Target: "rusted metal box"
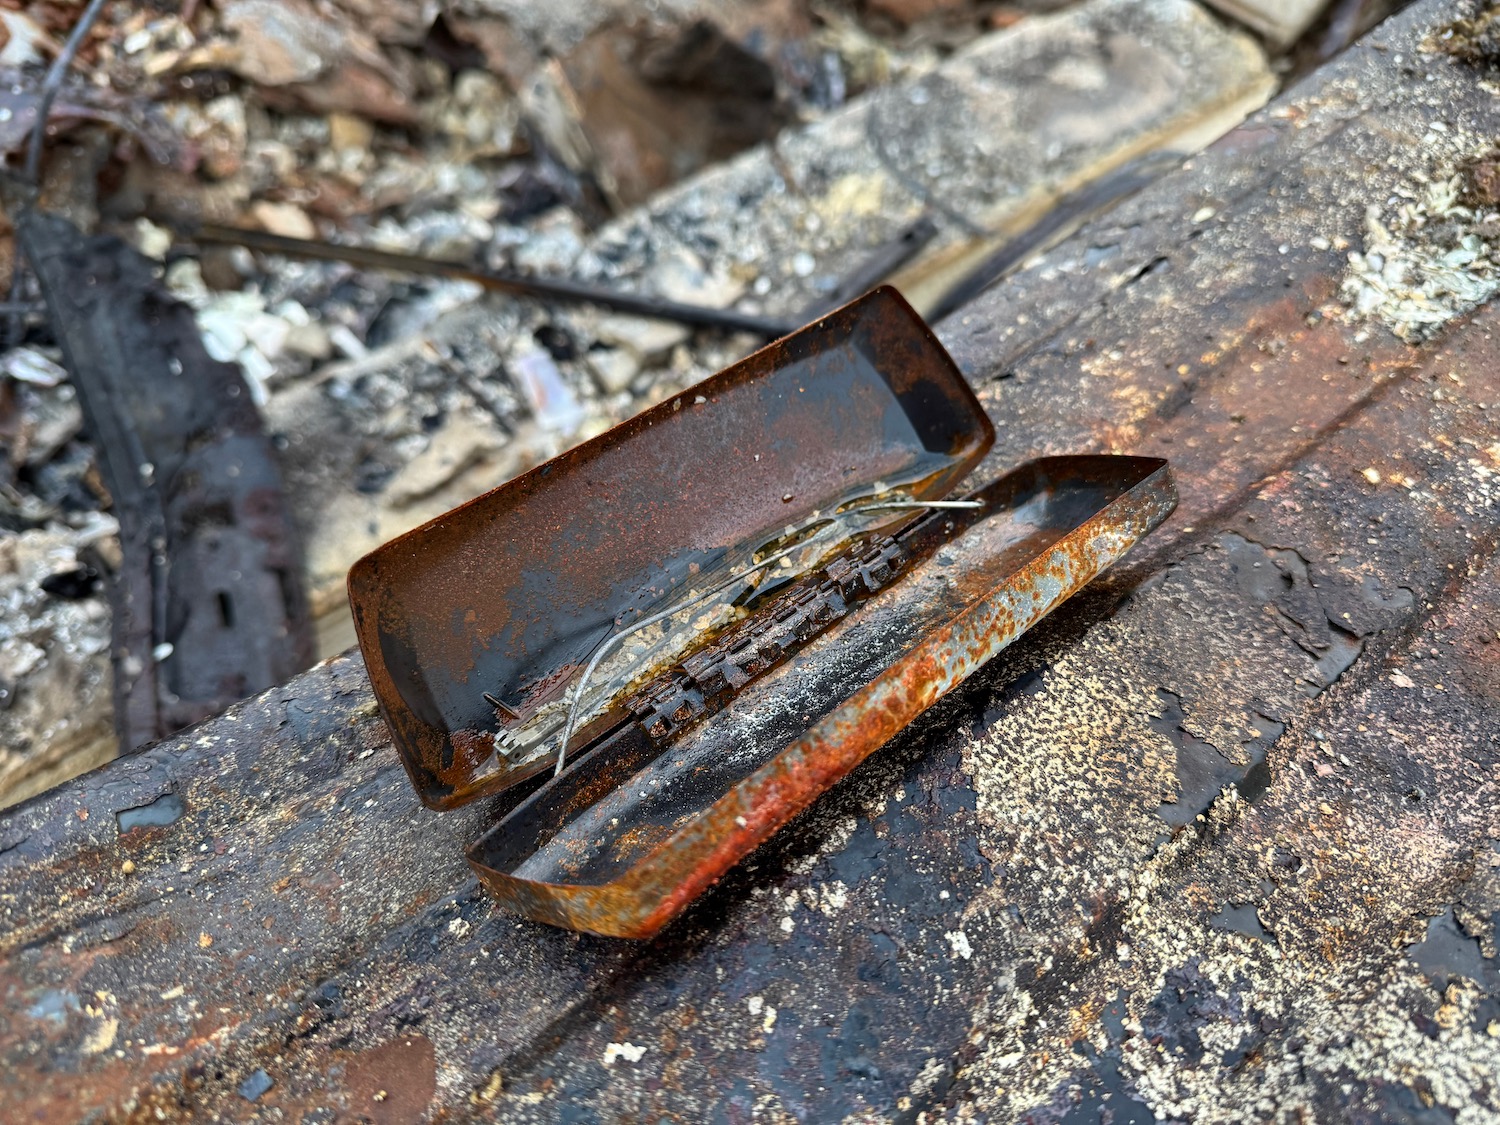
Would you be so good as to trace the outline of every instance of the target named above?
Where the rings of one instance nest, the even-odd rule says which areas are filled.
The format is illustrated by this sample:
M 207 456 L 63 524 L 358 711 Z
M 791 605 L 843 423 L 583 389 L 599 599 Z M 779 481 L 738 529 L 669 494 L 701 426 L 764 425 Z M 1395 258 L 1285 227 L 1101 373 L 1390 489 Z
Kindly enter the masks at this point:
M 649 937 L 754 847 L 1000 649 L 1114 561 L 1169 514 L 1176 500 L 1165 461 L 1122 457 L 1057 457 L 1029 463 L 957 502 L 945 499 L 992 446 L 994 431 L 971 391 L 929 329 L 893 289 L 879 289 L 629 421 L 365 556 L 348 578 L 360 645 L 398 752 L 423 802 L 441 810 L 505 789 L 554 767 L 566 737 L 565 765 L 470 847 L 469 861 L 499 900 L 531 918 L 604 935 Z

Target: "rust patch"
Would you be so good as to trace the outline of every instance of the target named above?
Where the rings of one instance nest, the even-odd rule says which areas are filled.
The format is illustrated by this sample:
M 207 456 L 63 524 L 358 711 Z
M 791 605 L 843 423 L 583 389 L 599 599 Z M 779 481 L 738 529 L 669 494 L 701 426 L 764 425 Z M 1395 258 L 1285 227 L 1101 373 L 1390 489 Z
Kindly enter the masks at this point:
M 377 1125 L 405 1125 L 422 1119 L 437 1090 L 436 1052 L 432 1041 L 421 1035 L 410 1035 L 381 1044 L 350 1059 L 345 1065 L 344 1086 L 347 1092 L 347 1108 L 361 1120 Z

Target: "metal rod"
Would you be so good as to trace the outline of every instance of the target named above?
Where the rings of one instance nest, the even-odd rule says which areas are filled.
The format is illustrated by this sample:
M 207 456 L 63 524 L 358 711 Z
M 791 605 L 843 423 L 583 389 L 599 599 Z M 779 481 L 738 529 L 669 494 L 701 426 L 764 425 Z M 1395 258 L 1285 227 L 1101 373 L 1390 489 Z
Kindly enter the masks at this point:
M 749 332 L 771 340 L 788 334 L 801 326 L 772 318 L 624 292 L 592 284 L 557 278 L 542 278 L 416 255 L 281 236 L 266 232 L 211 223 L 180 225 L 185 235 L 199 242 L 242 246 L 254 250 L 308 260 L 339 261 L 363 268 L 385 270 L 473 281 L 490 290 L 571 303 L 589 303 L 640 316 L 697 326 Z
M 81 15 L 44 78 L 36 107 L 36 119 L 30 136 L 24 171 L 26 182 L 34 186 L 38 181 L 45 132 L 51 109 L 73 60 L 108 0 L 92 0 Z

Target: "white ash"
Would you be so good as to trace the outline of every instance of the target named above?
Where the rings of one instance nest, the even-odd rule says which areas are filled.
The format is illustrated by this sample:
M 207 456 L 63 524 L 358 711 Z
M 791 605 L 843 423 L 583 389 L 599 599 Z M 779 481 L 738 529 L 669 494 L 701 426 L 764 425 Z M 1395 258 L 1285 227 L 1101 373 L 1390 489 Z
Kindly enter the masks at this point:
M 6 802 L 27 796 L 27 790 L 14 788 L 38 752 L 54 758 L 71 750 L 106 757 L 114 750 L 110 722 L 110 611 L 102 595 L 69 600 L 42 591 L 43 578 L 80 567 L 79 553 L 92 543 L 102 546 L 118 532 L 113 518 L 97 513 L 80 528 L 54 523 L 42 528 L 0 535 L 0 714 L 0 790 Z
M 1433 337 L 1444 325 L 1490 299 L 1500 287 L 1495 258 L 1496 241 L 1500 234 L 1500 213 L 1479 211 L 1461 202 L 1461 174 L 1452 170 L 1410 191 L 1410 197 L 1390 206 L 1371 204 L 1367 207 L 1365 249 L 1348 255 L 1350 268 L 1341 289 L 1354 320 L 1379 320 L 1405 342 L 1416 344 Z

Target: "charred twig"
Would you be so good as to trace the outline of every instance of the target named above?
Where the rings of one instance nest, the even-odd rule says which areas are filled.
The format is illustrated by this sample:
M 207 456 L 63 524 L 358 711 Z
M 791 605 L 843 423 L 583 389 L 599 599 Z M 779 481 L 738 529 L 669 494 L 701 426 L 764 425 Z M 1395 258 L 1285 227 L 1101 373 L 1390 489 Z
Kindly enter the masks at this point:
M 108 0 L 91 0 L 74 27 L 44 78 L 36 110 L 37 115 L 29 142 L 24 172 L 27 183 L 34 185 L 38 182 L 45 132 L 51 109 L 74 59 Z
M 1032 255 L 1060 241 L 1103 212 L 1147 186 L 1183 160 L 1182 154 L 1165 151 L 1149 154 L 1060 198 L 1039 220 L 1006 242 L 942 294 L 928 314 L 928 321 L 935 324 L 975 298 Z
M 44 78 L 36 108 L 36 117 L 29 139 L 23 173 L 26 186 L 34 190 L 39 180 L 41 158 L 47 125 L 51 110 L 68 71 L 78 52 L 105 5 L 106 0 L 90 0 Z M 10 308 L 5 343 L 13 347 L 20 339 L 22 312 Z M 15 258 L 8 305 L 19 304 L 23 258 L 18 254 Z
M 449 349 L 439 349 L 428 343 L 425 348 L 430 354 L 435 353 L 435 358 L 439 366 L 446 371 L 463 387 L 478 406 L 486 412 L 505 436 L 510 439 L 515 436 L 513 420 L 495 399 L 494 395 L 468 367 L 457 360 Z
M 749 332 L 770 339 L 788 335 L 797 325 L 771 318 L 624 292 L 592 284 L 565 279 L 532 277 L 511 271 L 493 270 L 459 262 L 429 258 L 417 255 L 287 237 L 249 229 L 206 223 L 185 227 L 184 234 L 198 242 L 242 246 L 254 250 L 308 260 L 337 261 L 364 268 L 473 281 L 492 291 L 565 302 L 593 304 L 640 316 L 674 321 L 694 326 Z

